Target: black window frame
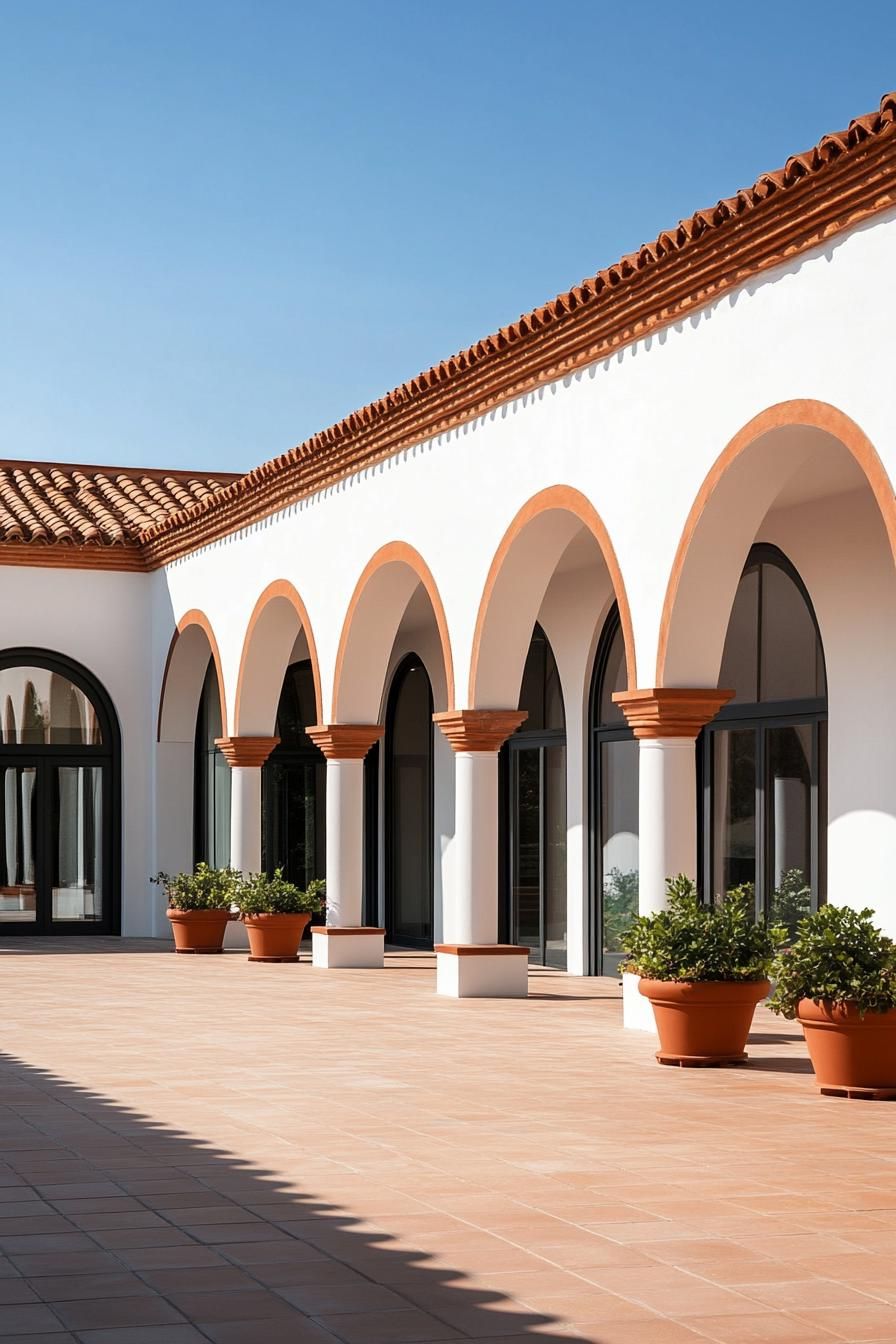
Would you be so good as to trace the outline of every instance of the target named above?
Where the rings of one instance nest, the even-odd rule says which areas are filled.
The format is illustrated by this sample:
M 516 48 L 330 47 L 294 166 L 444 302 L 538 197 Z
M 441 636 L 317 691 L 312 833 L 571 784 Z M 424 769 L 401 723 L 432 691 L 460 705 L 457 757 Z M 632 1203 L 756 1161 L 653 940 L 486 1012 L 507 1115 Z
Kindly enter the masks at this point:
M 435 922 L 435 767 L 435 763 L 432 683 L 424 659 L 411 650 L 400 660 L 392 674 L 386 708 L 384 747 L 384 910 L 387 941 L 393 946 L 421 950 L 431 950 L 434 944 Z M 394 889 L 395 858 L 398 844 L 394 797 L 394 723 L 397 701 L 408 675 L 417 668 L 422 670 L 426 678 L 429 696 L 429 739 L 427 797 L 427 845 L 428 862 L 426 867 L 430 932 L 429 939 L 395 936 Z
M 780 548 L 769 543 L 756 543 L 750 550 L 740 579 L 754 566 L 760 566 L 759 621 L 756 653 L 757 669 L 761 669 L 763 640 L 762 623 L 762 565 L 775 565 L 795 583 L 811 618 L 821 654 L 825 685 L 825 695 L 785 700 L 727 704 L 701 732 L 697 742 L 698 791 L 698 889 L 702 900 L 710 901 L 718 894 L 713 891 L 714 852 L 713 841 L 713 738 L 717 732 L 735 729 L 751 730 L 756 734 L 755 753 L 756 793 L 755 806 L 756 830 L 755 905 L 757 919 L 769 909 L 769 900 L 773 887 L 772 871 L 773 857 L 767 846 L 771 802 L 766 789 L 767 737 L 773 729 L 809 725 L 813 731 L 810 767 L 810 821 L 811 909 L 815 910 L 826 901 L 827 765 L 827 731 L 828 717 L 827 672 L 823 643 L 814 606 L 798 570 Z M 757 673 L 757 687 L 761 693 L 761 683 Z
M 30 646 L 4 649 L 0 654 L 0 670 L 15 667 L 37 667 L 63 677 L 77 687 L 91 702 L 100 726 L 102 741 L 98 744 L 0 743 L 0 769 L 37 767 L 42 777 L 52 777 L 46 766 L 101 767 L 103 771 L 102 802 L 102 867 L 109 880 L 103 894 L 103 912 L 101 920 L 54 920 L 44 890 L 38 901 L 48 912 L 32 921 L 14 921 L 0 925 L 0 937 L 71 936 L 116 936 L 120 934 L 121 912 L 122 829 L 121 824 L 121 729 L 113 701 L 102 682 L 83 664 L 55 651 Z M 39 825 L 35 851 L 35 871 L 42 885 L 46 885 L 53 868 L 53 840 L 59 824 L 53 813 L 54 794 L 44 785 L 37 798 Z

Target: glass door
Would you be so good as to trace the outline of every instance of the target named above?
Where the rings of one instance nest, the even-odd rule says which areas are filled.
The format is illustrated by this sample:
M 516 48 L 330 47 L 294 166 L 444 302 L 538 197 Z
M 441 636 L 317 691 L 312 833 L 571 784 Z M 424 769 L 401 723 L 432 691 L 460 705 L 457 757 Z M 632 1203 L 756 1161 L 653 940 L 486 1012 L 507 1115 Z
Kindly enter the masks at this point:
M 539 964 L 565 970 L 567 962 L 566 795 L 566 746 L 551 741 L 532 745 L 522 736 L 508 743 L 509 791 L 509 839 L 510 941 L 530 949 L 530 959 Z
M 29 925 L 33 932 L 37 919 L 37 895 L 35 845 L 35 823 L 37 804 L 37 770 L 34 765 L 9 767 L 3 769 L 3 814 L 0 838 L 2 857 L 0 864 L 0 934 L 6 932 L 9 925 Z
M 43 933 L 80 931 L 83 927 L 101 924 L 106 916 L 105 830 L 107 823 L 103 766 L 45 760 L 4 766 L 0 828 L 0 935 L 15 932 Z

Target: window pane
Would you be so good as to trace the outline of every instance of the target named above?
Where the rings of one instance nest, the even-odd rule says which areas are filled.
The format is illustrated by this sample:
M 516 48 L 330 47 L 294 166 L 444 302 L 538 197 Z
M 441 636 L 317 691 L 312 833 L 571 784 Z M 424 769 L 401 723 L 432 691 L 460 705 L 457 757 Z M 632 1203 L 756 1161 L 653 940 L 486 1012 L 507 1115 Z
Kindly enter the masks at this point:
M 601 687 L 598 711 L 598 723 L 603 726 L 624 726 L 626 721 L 621 708 L 611 700 L 613 693 L 627 689 L 627 678 L 624 643 L 621 626 L 617 623 L 605 665 Z
M 766 739 L 766 789 L 771 877 L 769 915 L 794 933 L 798 920 L 811 912 L 811 784 L 812 728 L 809 724 L 768 729 Z
M 602 885 L 602 912 L 601 921 L 603 952 L 605 960 L 601 970 L 606 974 L 615 973 L 625 933 L 638 912 L 639 862 L 638 780 L 639 746 L 635 739 L 602 743 L 600 750 L 600 829 Z
M 103 770 L 99 767 L 59 767 L 55 772 L 54 806 L 55 832 L 52 883 L 52 916 L 54 920 L 97 921 L 103 916 L 102 833 L 103 808 L 102 801 Z
M 15 666 L 0 669 L 0 702 L 3 706 L 3 726 L 2 739 L 5 744 L 56 745 L 101 745 L 102 736 L 95 708 L 87 695 L 64 676 L 44 668 L 24 666 Z
M 519 731 L 526 732 L 550 730 L 563 731 L 565 727 L 565 715 L 559 674 L 550 644 L 543 630 L 537 623 L 533 633 L 524 669 L 518 707 L 527 712 L 527 717 Z
M 36 918 L 35 857 L 36 791 L 36 771 L 34 767 L 8 768 L 3 771 L 3 817 L 0 840 L 3 849 L 0 867 L 0 925 L 7 923 L 35 922 Z
M 766 701 L 811 698 L 825 694 L 823 659 L 813 620 L 802 593 L 789 575 L 777 565 L 764 564 L 762 580 L 762 621 L 760 699 Z
M 735 690 L 734 703 L 755 703 L 758 697 L 759 575 L 759 565 L 746 570 L 739 583 L 732 608 L 726 637 L 718 684 L 721 688 Z
M 432 755 L 432 701 L 429 679 L 422 662 L 407 665 L 401 672 L 393 702 L 389 728 L 389 748 L 391 755 L 391 837 L 390 854 L 391 902 L 391 936 L 398 940 L 427 944 L 432 938 L 433 885 L 433 839 L 431 789 Z
M 567 821 L 566 798 L 566 751 L 564 746 L 544 748 L 544 793 L 545 819 L 544 890 L 545 965 L 565 969 L 567 964 L 567 892 L 566 833 Z
M 511 750 L 511 801 L 513 830 L 511 860 L 512 907 L 515 919 L 512 941 L 529 948 L 540 957 L 541 953 L 541 801 L 540 752 L 538 748 Z
M 756 884 L 756 732 L 751 729 L 731 731 L 716 730 L 712 734 L 713 768 L 712 847 L 713 856 L 712 877 L 712 896 L 717 897 L 742 884 Z

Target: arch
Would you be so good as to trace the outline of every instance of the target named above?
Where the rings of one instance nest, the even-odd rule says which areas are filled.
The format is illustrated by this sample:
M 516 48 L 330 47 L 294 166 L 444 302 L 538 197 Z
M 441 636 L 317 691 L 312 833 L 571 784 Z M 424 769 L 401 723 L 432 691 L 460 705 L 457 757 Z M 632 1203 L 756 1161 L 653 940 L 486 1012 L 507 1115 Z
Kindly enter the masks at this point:
M 279 578 L 267 586 L 256 601 L 248 623 L 241 654 L 234 707 L 233 732 L 236 737 L 244 733 L 272 734 L 284 675 L 298 631 L 304 632 L 313 675 L 317 720 L 322 722 L 323 708 L 317 648 L 306 606 L 292 583 Z M 284 606 L 290 608 L 297 622 L 297 626 L 281 617 Z
M 221 659 L 217 640 L 210 622 L 204 612 L 195 608 L 187 611 L 179 620 L 169 646 L 162 678 L 157 723 L 157 740 L 193 741 L 196 711 L 210 655 L 214 662 L 220 699 L 223 731 L 226 737 L 228 729 L 226 693 Z M 171 693 L 175 683 L 180 683 L 177 695 Z
M 876 501 L 888 538 L 891 552 L 896 560 L 896 501 L 892 485 L 882 461 L 868 437 L 852 419 L 830 404 L 812 399 L 800 399 L 779 403 L 758 414 L 733 437 L 716 460 L 706 477 L 688 515 L 676 552 L 665 593 L 659 628 L 655 680 L 656 687 L 666 686 L 673 617 L 695 538 L 713 497 L 730 470 L 746 449 L 773 430 L 814 429 L 830 435 L 846 449 L 862 473 Z
M 432 574 L 419 552 L 405 542 L 393 541 L 380 548 L 366 565 L 354 589 L 343 624 L 336 658 L 332 697 L 332 717 L 337 723 L 356 712 L 349 703 L 351 691 L 347 689 L 350 647 L 355 637 L 360 638 L 359 627 L 363 625 L 368 605 L 374 622 L 378 617 L 381 627 L 377 653 L 382 655 L 384 681 L 390 654 L 401 618 L 418 586 L 425 592 L 434 616 L 445 676 L 447 708 L 455 708 L 454 665 L 449 633 L 443 603 Z M 383 613 L 387 605 L 391 606 L 395 620 L 383 621 Z
M 468 703 L 476 708 L 481 697 L 480 673 L 489 615 L 493 608 L 493 599 L 511 552 L 523 532 L 548 512 L 568 514 L 589 532 L 595 541 L 608 571 L 615 599 L 618 605 L 625 646 L 628 687 L 637 687 L 636 652 L 629 604 L 621 571 L 608 531 L 596 509 L 582 493 L 572 487 L 556 484 L 539 492 L 520 509 L 505 532 L 490 566 L 479 605 L 472 644 L 468 688 Z M 570 533 L 557 537 L 553 547 L 557 560 L 574 535 Z

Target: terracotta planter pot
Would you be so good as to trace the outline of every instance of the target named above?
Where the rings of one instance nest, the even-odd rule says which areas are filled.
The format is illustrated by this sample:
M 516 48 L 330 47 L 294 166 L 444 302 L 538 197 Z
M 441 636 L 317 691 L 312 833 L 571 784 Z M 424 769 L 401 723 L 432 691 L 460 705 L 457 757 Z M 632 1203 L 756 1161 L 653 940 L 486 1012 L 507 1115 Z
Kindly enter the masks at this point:
M 175 944 L 175 951 L 181 953 L 222 953 L 226 927 L 231 918 L 229 910 L 205 910 L 185 911 L 168 908 L 167 916 L 172 926 Z
M 298 951 L 305 929 L 310 921 L 310 913 L 297 914 L 264 914 L 243 916 L 250 944 L 250 961 L 298 961 Z
M 769 993 L 770 983 L 766 980 L 755 982 L 718 981 L 691 983 L 665 982 L 641 978 L 638 991 L 652 1002 L 661 1048 L 656 1057 L 661 1064 L 677 1064 L 683 1066 L 709 1066 L 743 1062 L 746 1058 L 745 1047 L 756 1005 Z
M 868 1013 L 862 1018 L 854 1004 L 835 1005 L 803 998 L 798 1005 L 798 1014 L 819 1088 L 823 1094 L 876 1099 L 896 1099 L 896 1009 L 883 1013 Z

